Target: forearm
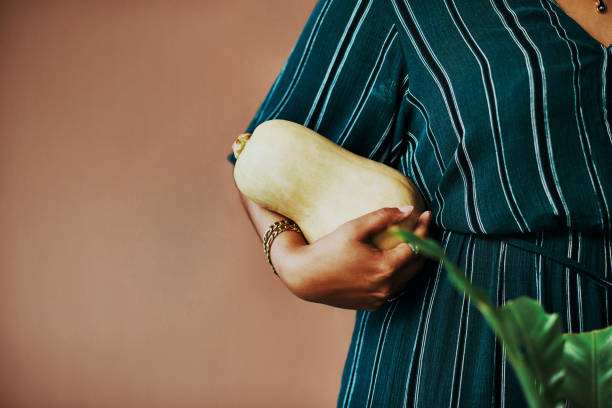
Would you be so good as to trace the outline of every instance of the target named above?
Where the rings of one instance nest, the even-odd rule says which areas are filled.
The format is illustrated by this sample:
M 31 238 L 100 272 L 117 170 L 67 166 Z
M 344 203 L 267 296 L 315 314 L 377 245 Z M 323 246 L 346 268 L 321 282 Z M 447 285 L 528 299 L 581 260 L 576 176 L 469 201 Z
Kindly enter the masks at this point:
M 280 277 L 283 278 L 283 265 L 291 251 L 301 246 L 306 245 L 304 238 L 298 233 L 294 231 L 285 231 L 277 236 L 274 240 L 270 250 L 270 258 Z M 259 241 L 263 243 L 263 237 L 269 226 L 275 222 L 286 218 L 279 214 L 269 210 L 259 205 L 237 190 L 243 206 L 255 230 L 259 237 Z

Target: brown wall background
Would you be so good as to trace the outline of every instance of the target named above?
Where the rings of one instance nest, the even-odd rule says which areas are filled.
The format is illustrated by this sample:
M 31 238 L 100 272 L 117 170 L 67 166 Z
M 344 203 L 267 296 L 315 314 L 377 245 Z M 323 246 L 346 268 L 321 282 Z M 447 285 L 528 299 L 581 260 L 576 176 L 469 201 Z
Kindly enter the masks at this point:
M 259 241 L 238 199 L 229 162 L 225 161 L 233 140 L 247 126 L 284 63 L 316 0 L 132 1 L 5 1 L 0 1 L 0 406 L 14 407 L 334 407 L 355 312 L 302 301 L 289 293 L 268 267 Z

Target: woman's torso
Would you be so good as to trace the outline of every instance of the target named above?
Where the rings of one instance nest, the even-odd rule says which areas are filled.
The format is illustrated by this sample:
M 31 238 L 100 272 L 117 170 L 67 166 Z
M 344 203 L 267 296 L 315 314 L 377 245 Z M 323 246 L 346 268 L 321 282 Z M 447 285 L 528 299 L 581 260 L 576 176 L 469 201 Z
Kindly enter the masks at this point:
M 408 69 L 408 79 L 402 103 L 409 105 L 402 131 L 394 134 L 408 144 L 404 155 L 373 158 L 393 165 L 418 184 L 433 211 L 437 225 L 450 230 L 483 234 L 500 234 L 555 230 L 567 226 L 578 230 L 594 232 L 610 228 L 612 216 L 612 136 L 610 121 L 610 61 L 612 46 L 606 47 L 589 34 L 552 0 L 528 0 L 477 2 L 461 1 L 438 3 L 393 1 L 393 10 Z M 372 147 L 360 139 L 353 149 L 361 153 L 370 152 Z

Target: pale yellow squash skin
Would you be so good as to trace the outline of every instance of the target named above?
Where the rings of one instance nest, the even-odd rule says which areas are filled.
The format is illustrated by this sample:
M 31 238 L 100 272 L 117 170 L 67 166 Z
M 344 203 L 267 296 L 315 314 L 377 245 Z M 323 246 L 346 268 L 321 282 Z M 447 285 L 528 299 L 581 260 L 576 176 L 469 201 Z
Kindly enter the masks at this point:
M 355 154 L 308 128 L 286 120 L 275 119 L 260 123 L 245 144 L 244 135 L 240 142 L 241 148 L 234 169 L 235 184 L 242 193 L 257 204 L 291 219 L 299 225 L 307 241 L 311 243 L 333 231 L 343 223 L 380 208 L 414 205 L 413 215 L 398 226 L 413 229 L 418 215 L 425 210 L 423 200 L 416 186 L 400 172 L 386 165 Z M 379 249 L 389 249 L 401 241 L 387 229 L 371 238 L 373 242 Z

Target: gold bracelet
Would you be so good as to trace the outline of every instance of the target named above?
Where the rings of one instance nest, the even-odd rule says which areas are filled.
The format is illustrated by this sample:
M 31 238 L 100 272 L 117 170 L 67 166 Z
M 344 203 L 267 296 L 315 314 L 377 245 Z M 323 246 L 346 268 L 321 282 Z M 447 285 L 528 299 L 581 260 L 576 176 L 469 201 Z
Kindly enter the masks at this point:
M 263 247 L 266 254 L 267 259 L 272 268 L 274 273 L 278 276 L 278 274 L 272 262 L 270 257 L 270 253 L 271 245 L 274 239 L 281 233 L 285 231 L 295 231 L 303 235 L 301 230 L 298 225 L 294 222 L 288 219 L 284 219 L 274 223 L 269 227 L 264 235 L 263 240 Z

